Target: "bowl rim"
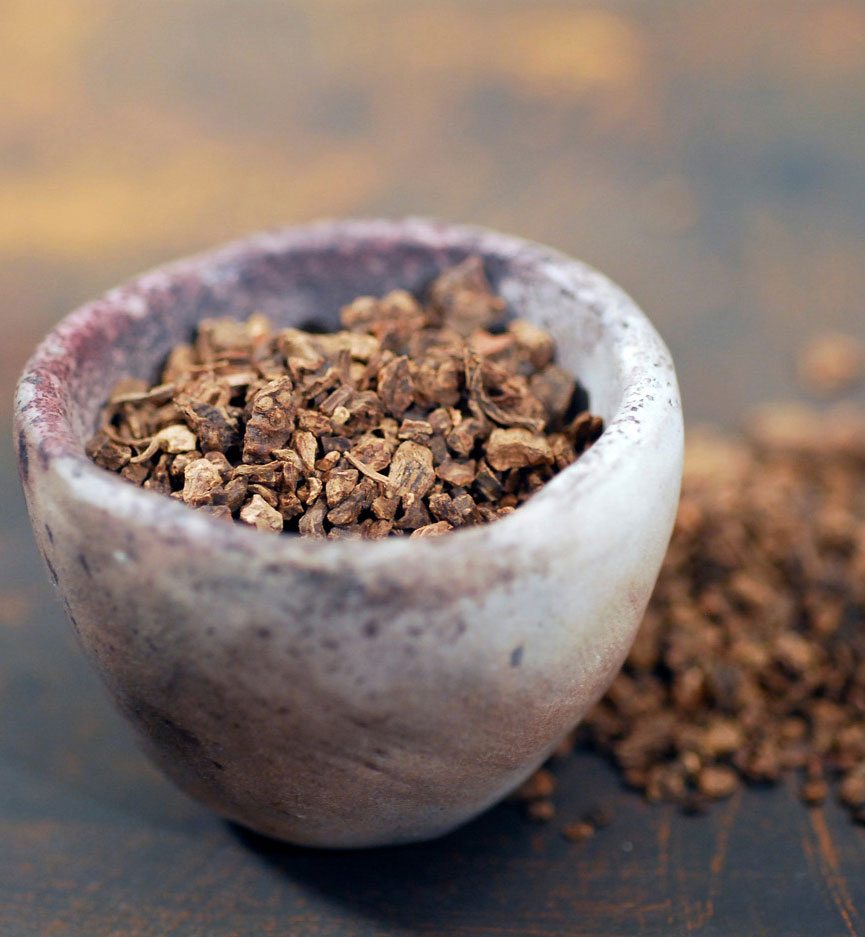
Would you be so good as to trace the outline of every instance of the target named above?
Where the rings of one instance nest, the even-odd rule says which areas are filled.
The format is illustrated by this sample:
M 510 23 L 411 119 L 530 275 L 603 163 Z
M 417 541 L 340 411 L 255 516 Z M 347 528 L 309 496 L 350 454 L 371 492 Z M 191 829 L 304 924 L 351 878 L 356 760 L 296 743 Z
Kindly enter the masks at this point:
M 532 543 L 540 526 L 549 531 L 551 540 L 569 512 L 561 509 L 562 498 L 583 498 L 615 478 L 617 467 L 637 454 L 672 421 L 682 424 L 679 393 L 671 354 L 648 318 L 625 292 L 593 267 L 536 242 L 475 226 L 450 224 L 430 218 L 328 220 L 258 232 L 140 274 L 68 314 L 48 333 L 27 363 L 15 391 L 14 432 L 21 477 L 27 493 L 31 458 L 38 459 L 40 470 L 51 471 L 73 497 L 134 526 L 159 524 L 176 535 L 181 530 L 192 539 L 206 537 L 210 545 L 268 552 L 268 563 L 315 568 L 370 562 L 398 563 L 409 550 L 413 556 L 441 557 L 443 551 L 474 554 L 501 541 Z M 332 248 L 338 239 L 340 245 L 368 240 L 391 245 L 408 242 L 432 249 L 455 249 L 512 260 L 538 269 L 556 285 L 574 296 L 612 337 L 622 389 L 622 401 L 595 444 L 510 515 L 491 523 L 450 531 L 447 536 L 431 538 L 390 537 L 379 540 L 313 540 L 295 535 L 275 537 L 237 523 L 230 524 L 159 493 L 139 488 L 90 461 L 76 437 L 65 412 L 64 384 L 75 336 L 102 326 L 119 312 L 133 319 L 148 315 L 148 298 L 191 274 L 212 286 L 226 270 L 258 255 Z

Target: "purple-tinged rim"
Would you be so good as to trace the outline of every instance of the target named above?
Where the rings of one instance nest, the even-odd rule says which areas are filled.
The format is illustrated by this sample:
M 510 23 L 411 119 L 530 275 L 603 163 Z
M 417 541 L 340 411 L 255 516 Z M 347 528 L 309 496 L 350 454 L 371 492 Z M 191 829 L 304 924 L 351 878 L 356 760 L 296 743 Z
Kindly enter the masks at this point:
M 313 565 L 331 564 L 350 554 L 355 564 L 364 550 L 372 561 L 399 562 L 404 550 L 430 553 L 459 547 L 474 553 L 504 540 L 517 544 L 539 526 L 553 532 L 570 514 L 568 507 L 614 477 L 618 466 L 652 441 L 670 420 L 681 420 L 677 383 L 670 353 L 647 318 L 624 292 L 596 270 L 547 247 L 477 227 L 456 226 L 429 219 L 327 221 L 255 234 L 210 251 L 165 265 L 143 274 L 69 314 L 45 338 L 27 364 L 15 394 L 15 430 L 20 472 L 26 488 L 34 471 L 52 472 L 75 498 L 136 524 L 148 523 L 185 528 L 189 534 L 232 548 L 242 542 L 249 549 L 267 548 L 273 559 Z M 92 463 L 85 454 L 70 387 L 80 361 L 97 335 L 101 348 L 110 349 L 123 329 L 147 316 L 156 302 L 164 303 L 191 281 L 215 291 L 231 289 L 238 272 L 254 258 L 298 251 L 350 250 L 373 244 L 385 262 L 388 251 L 408 243 L 427 250 L 446 263 L 455 249 L 507 263 L 511 277 L 529 269 L 581 303 L 587 316 L 595 317 L 614 351 L 622 389 L 621 402 L 595 445 L 514 513 L 494 523 L 455 531 L 439 538 L 388 538 L 378 541 L 313 541 L 295 536 L 275 537 L 192 510 L 173 499 L 136 487 Z

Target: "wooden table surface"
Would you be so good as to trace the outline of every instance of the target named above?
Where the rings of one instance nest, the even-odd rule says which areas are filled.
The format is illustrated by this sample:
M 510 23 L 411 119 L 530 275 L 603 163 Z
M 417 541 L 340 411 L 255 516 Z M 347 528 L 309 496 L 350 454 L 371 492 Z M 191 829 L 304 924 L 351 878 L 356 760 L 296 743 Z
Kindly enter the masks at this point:
M 30 348 L 66 310 L 144 267 L 262 227 L 325 216 L 427 214 L 488 225 L 541 240 L 595 263 L 631 290 L 665 335 L 678 364 L 688 420 L 736 424 L 747 405 L 796 392 L 795 353 L 802 340 L 832 327 L 865 334 L 865 4 L 848 0 L 614 0 L 605 4 L 470 0 L 182 0 L 169 4 L 122 0 L 4 0 L 0 6 L 0 421 L 9 422 L 12 385 Z M 177 792 L 143 760 L 76 647 L 34 549 L 5 431 L 0 459 L 0 937 L 182 937 L 373 935 L 588 937 L 706 935 L 724 937 L 849 937 L 865 934 L 865 835 L 834 804 L 807 812 L 787 788 L 746 791 L 699 818 L 643 803 L 595 756 L 584 752 L 559 765 L 558 819 L 538 827 L 507 803 L 440 842 L 398 850 L 330 855 L 278 846 L 226 825 Z M 614 808 L 614 823 L 585 844 L 568 843 L 559 827 L 600 801 Z

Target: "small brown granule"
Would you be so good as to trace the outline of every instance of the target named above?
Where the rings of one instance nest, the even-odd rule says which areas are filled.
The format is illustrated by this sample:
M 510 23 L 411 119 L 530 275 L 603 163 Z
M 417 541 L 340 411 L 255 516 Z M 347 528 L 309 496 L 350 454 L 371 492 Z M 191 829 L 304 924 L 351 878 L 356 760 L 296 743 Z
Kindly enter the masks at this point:
M 88 443 L 86 450 L 90 458 L 107 469 L 118 472 L 126 466 L 132 456 L 132 449 L 128 446 L 114 440 L 105 432 L 101 431 L 94 436 Z
M 827 396 L 839 394 L 854 386 L 865 378 L 865 345 L 854 336 L 840 333 L 828 333 L 816 337 L 803 350 L 799 358 L 799 376 L 805 388 L 816 394 Z
M 439 521 L 420 527 L 413 531 L 410 536 L 414 538 L 429 537 L 438 536 L 453 529 L 452 525 L 445 521 Z
M 582 842 L 592 837 L 597 829 L 589 822 L 583 820 L 567 825 L 562 828 L 562 835 L 571 842 Z
M 803 784 L 801 790 L 801 798 L 807 804 L 816 806 L 822 804 L 828 796 L 829 792 L 829 786 L 826 780 L 822 778 L 806 780 Z
M 552 795 L 555 789 L 555 778 L 550 772 L 544 769 L 539 769 L 525 782 L 515 791 L 515 796 L 519 799 L 527 801 L 548 798 Z
M 498 471 L 505 471 L 511 469 L 519 469 L 542 464 L 550 464 L 555 460 L 548 441 L 543 435 L 519 427 L 505 428 L 496 427 L 490 435 L 486 455 L 487 461 L 492 468 Z
M 839 796 L 842 802 L 851 807 L 862 807 L 865 803 L 865 764 L 860 764 L 845 775 L 839 786 Z
M 530 801 L 526 809 L 527 814 L 530 819 L 539 822 L 548 822 L 554 818 L 556 812 L 554 803 L 548 799 Z
M 729 796 L 739 787 L 739 780 L 737 774 L 732 768 L 721 765 L 714 765 L 702 769 L 697 776 L 697 789 L 702 795 L 715 799 L 721 799 Z
M 405 290 L 395 290 L 380 299 L 361 296 L 341 310 L 342 330 L 328 335 L 289 328 L 274 330 L 266 317 L 256 313 L 247 321 L 204 319 L 191 342 L 173 348 L 155 387 L 127 379 L 117 386 L 103 412 L 100 430 L 86 446 L 90 458 L 134 484 L 175 497 L 191 506 L 271 532 L 295 532 L 311 538 L 376 539 L 390 535 L 435 536 L 505 516 L 593 444 L 603 430 L 601 419 L 576 410 L 585 396 L 572 375 L 553 364 L 554 340 L 544 329 L 520 319 L 505 320 L 505 302 L 492 292 L 479 257 L 470 257 L 431 282 L 425 305 Z
M 240 511 L 240 518 L 243 522 L 253 526 L 260 530 L 282 531 L 283 521 L 282 515 L 259 494 L 255 494 L 251 499 Z
M 579 821 L 565 825 L 561 831 L 562 835 L 571 842 L 581 842 L 592 837 L 596 831 L 606 828 L 612 821 L 612 814 L 609 809 L 603 806 L 596 806 L 583 815 Z

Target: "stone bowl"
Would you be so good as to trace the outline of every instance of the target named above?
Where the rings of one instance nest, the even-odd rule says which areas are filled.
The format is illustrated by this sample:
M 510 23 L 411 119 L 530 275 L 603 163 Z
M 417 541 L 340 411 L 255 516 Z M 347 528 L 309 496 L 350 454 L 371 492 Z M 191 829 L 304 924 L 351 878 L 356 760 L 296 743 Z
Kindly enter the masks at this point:
M 682 418 L 670 353 L 644 315 L 623 292 L 594 270 L 551 249 L 488 231 L 421 220 L 328 222 L 257 235 L 146 274 L 72 313 L 45 339 L 27 366 L 17 390 L 15 429 L 20 470 L 36 540 L 82 645 L 149 755 L 181 788 L 220 814 L 268 836 L 320 847 L 362 847 L 422 840 L 444 834 L 494 804 L 528 776 L 603 693 L 624 660 L 647 604 L 670 536 L 678 499 L 682 460 Z M 513 312 L 548 328 L 557 340 L 559 362 L 579 376 L 607 427 L 594 447 L 505 520 L 428 539 L 393 538 L 375 542 L 320 542 L 268 534 L 210 517 L 160 494 L 139 489 L 89 462 L 83 451 L 112 385 L 122 376 L 152 379 L 162 359 L 204 316 L 266 313 L 278 324 L 335 327 L 340 306 L 361 294 L 379 295 L 397 286 L 419 291 L 441 270 L 476 252 L 484 258 L 489 278 Z

